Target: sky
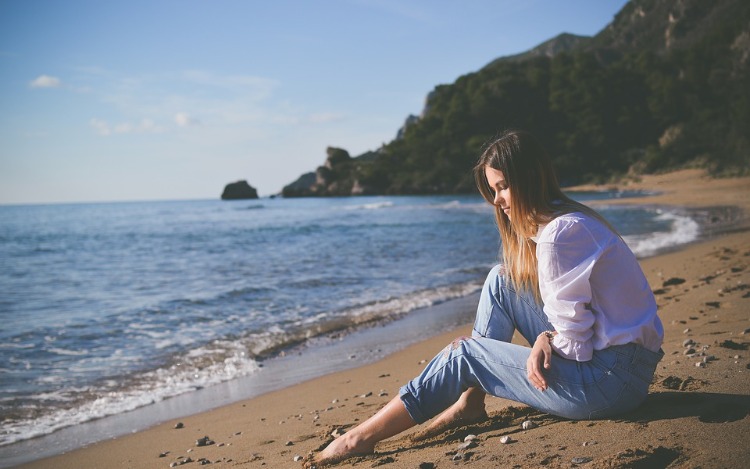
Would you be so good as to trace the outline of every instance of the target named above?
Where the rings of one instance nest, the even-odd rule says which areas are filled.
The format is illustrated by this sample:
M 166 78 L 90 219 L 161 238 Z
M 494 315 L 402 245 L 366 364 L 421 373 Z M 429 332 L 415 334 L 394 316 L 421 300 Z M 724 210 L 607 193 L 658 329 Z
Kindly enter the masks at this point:
M 0 0 L 0 204 L 202 199 L 218 199 L 226 183 L 244 179 L 264 196 L 280 193 L 282 187 L 325 162 L 327 146 L 345 148 L 353 157 L 392 141 L 408 115 L 421 113 L 426 95 L 439 84 L 449 84 L 497 58 L 523 52 L 563 32 L 593 36 L 611 22 L 626 0 L 211 0 Z

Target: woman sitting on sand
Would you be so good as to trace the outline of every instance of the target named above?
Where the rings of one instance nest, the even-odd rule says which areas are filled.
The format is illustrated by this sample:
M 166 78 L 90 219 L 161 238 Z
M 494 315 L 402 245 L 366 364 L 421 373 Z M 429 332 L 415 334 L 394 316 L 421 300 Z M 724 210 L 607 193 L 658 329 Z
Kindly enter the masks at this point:
M 651 289 L 633 253 L 610 225 L 595 211 L 565 196 L 560 189 L 547 154 L 533 136 L 523 131 L 508 131 L 490 145 L 482 155 L 473 171 L 482 196 L 495 207 L 496 220 L 502 239 L 502 264 L 491 270 L 484 285 L 471 338 L 458 338 L 434 358 L 420 375 L 400 389 L 400 394 L 367 421 L 335 440 L 307 464 L 312 466 L 336 462 L 351 456 L 372 453 L 377 442 L 437 416 L 422 436 L 434 435 L 450 427 L 487 419 L 484 402 L 486 394 L 517 401 L 551 414 L 572 419 L 606 418 L 634 409 L 644 401 L 656 367 L 662 356 L 663 329 Z M 510 343 L 516 329 L 529 342 L 531 348 Z

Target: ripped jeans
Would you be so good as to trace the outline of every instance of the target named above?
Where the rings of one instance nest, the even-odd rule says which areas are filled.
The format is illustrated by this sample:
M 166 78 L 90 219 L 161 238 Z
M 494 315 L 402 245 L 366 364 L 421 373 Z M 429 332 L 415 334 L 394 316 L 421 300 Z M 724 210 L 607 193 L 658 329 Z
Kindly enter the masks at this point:
M 654 352 L 633 343 L 595 351 L 592 360 L 582 363 L 552 354 L 551 367 L 544 372 L 548 387 L 545 391 L 538 391 L 527 378 L 526 363 L 531 351 L 529 347 L 509 343 L 516 329 L 531 345 L 542 331 L 553 329 L 541 306 L 529 292 L 519 294 L 501 272 L 502 266 L 497 266 L 491 270 L 484 285 L 479 303 L 472 338 L 458 338 L 433 359 L 420 375 L 401 388 L 400 397 L 411 417 L 418 423 L 422 423 L 437 415 L 457 401 L 461 394 L 471 387 L 478 387 L 488 394 L 526 404 L 540 411 L 570 419 L 588 419 L 607 418 L 636 408 L 644 401 L 657 364 L 663 356 L 663 352 Z

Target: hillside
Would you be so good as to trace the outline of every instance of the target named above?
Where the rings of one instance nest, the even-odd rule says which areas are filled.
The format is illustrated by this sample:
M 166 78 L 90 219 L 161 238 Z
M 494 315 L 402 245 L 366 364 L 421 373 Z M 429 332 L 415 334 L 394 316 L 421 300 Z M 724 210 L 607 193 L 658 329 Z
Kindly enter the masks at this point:
M 327 164 L 283 189 L 283 196 L 370 194 L 412 194 L 473 192 L 471 169 L 482 148 L 501 129 L 512 127 L 530 130 L 540 138 L 551 153 L 564 184 L 605 181 L 627 174 L 649 173 L 691 166 L 703 167 L 715 174 L 747 173 L 750 163 L 750 30 L 750 3 L 743 0 L 634 0 L 625 5 L 610 24 L 592 38 L 562 34 L 525 53 L 494 60 L 480 70 L 462 76 L 452 84 L 438 86 L 429 93 L 421 116 L 409 116 L 395 139 L 375 151 L 352 158 L 345 150 L 330 148 Z M 331 159 L 331 153 L 346 154 L 346 158 Z

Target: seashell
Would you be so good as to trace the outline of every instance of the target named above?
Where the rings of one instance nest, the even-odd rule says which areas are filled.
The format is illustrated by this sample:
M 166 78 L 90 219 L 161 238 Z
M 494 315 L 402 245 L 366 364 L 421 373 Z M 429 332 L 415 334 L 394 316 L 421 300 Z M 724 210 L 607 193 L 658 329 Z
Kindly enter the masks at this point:
M 508 444 L 513 442 L 512 438 L 510 436 L 506 435 L 500 438 L 500 442 L 503 444 Z

